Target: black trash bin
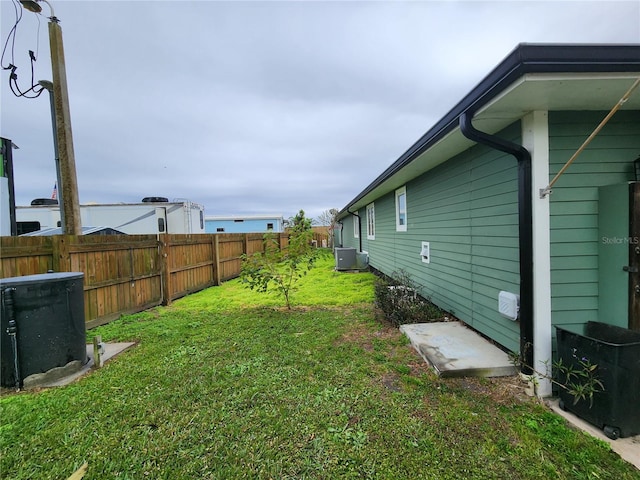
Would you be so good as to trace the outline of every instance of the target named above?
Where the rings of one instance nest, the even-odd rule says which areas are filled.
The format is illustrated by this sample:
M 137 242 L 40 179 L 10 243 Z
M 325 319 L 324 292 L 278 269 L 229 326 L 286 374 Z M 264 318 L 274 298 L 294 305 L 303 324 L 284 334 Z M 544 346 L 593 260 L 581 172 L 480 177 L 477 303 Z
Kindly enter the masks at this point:
M 5 387 L 22 386 L 25 379 L 31 375 L 47 372 L 56 367 L 63 367 L 72 362 L 80 367 L 87 363 L 86 342 L 86 332 L 84 312 L 83 272 L 61 272 L 0 279 L 1 306 L 0 317 L 1 356 L 0 375 L 1 385 Z
M 559 394 L 561 407 L 603 430 L 608 437 L 613 439 L 640 434 L 640 332 L 598 322 L 589 322 L 573 329 L 556 327 L 558 359 L 564 364 L 580 369 L 579 362 L 584 359 L 597 366 L 597 378 L 603 383 L 604 391 L 594 393 L 592 403 L 588 399 L 581 399 L 575 405 L 573 395 L 561 388 Z

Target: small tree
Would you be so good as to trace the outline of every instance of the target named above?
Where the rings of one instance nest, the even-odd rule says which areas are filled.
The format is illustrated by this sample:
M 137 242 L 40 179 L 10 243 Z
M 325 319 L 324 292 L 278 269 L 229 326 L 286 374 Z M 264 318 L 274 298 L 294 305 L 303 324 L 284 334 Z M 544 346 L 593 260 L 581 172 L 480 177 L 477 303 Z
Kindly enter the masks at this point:
M 297 281 L 304 276 L 313 265 L 316 259 L 316 250 L 312 246 L 311 241 L 313 237 L 311 226 L 311 220 L 305 217 L 304 211 L 300 210 L 298 214 L 289 220 L 289 242 L 287 247 L 281 249 L 279 244 L 278 237 L 269 231 L 264 237 L 264 252 L 256 253 L 250 256 L 242 255 L 241 281 L 249 288 L 260 292 L 275 291 L 283 296 L 287 308 L 291 310 L 291 294 L 295 289 Z
M 327 232 L 329 240 L 329 247 L 332 248 L 333 246 L 333 238 L 334 230 L 336 226 L 337 222 L 337 218 L 339 211 L 334 208 L 324 211 L 318 216 L 317 221 L 319 225 L 327 227 Z

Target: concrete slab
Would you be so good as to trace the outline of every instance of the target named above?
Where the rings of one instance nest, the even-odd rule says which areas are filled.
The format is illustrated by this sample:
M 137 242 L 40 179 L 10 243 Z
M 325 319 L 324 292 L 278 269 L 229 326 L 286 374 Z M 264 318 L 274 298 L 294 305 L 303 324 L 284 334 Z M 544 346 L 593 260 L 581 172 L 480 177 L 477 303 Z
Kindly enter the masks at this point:
M 516 370 L 507 353 L 494 345 L 486 339 L 460 322 L 436 322 L 430 323 L 401 325 L 400 329 L 409 339 L 414 347 L 420 354 L 435 370 L 442 377 L 454 377 L 471 376 L 486 377 L 507 376 L 516 374 Z
M 547 405 L 556 413 L 564 418 L 570 423 L 581 430 L 609 444 L 612 450 L 616 452 L 621 458 L 630 463 L 640 470 L 640 435 L 612 440 L 605 436 L 602 430 L 578 417 L 572 413 L 565 411 L 560 408 L 558 399 L 551 399 L 546 401 Z
M 438 322 L 434 323 L 401 325 L 400 330 L 406 335 L 425 361 L 431 365 L 438 374 L 444 377 L 469 376 L 509 376 L 517 373 L 507 354 L 480 335 L 459 322 Z M 545 402 L 554 412 L 560 415 L 577 428 L 609 444 L 613 451 L 640 470 L 640 436 L 611 440 L 599 429 L 571 413 L 560 409 L 557 399 L 549 399 Z
M 86 364 L 76 366 L 74 361 L 70 363 L 74 364 L 56 368 L 42 374 L 32 375 L 24 379 L 23 386 L 25 390 L 36 388 L 46 388 L 66 385 L 71 383 L 89 372 L 95 366 L 94 359 L 93 344 L 87 344 L 87 356 L 89 360 Z M 104 351 L 101 355 L 102 364 L 136 344 L 131 342 L 123 342 L 121 343 L 103 343 L 104 347 Z

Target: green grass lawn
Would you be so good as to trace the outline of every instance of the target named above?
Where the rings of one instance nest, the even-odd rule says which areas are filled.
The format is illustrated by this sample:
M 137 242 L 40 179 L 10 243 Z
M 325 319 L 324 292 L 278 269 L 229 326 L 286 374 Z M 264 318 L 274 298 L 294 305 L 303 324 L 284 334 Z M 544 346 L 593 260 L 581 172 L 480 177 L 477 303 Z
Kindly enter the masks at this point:
M 294 309 L 288 312 L 277 297 L 251 292 L 235 280 L 176 301 L 172 305 L 129 316 L 89 332 L 89 337 L 99 333 L 105 341 L 137 341 L 136 346 L 107 363 L 105 367 L 66 387 L 4 396 L 0 401 L 0 471 L 3 479 L 65 479 L 85 461 L 90 465 L 85 479 L 331 479 L 354 478 L 407 479 L 530 479 L 638 479 L 640 473 L 622 460 L 605 444 L 567 426 L 563 420 L 532 399 L 524 398 L 512 380 L 440 379 L 429 370 L 398 331 L 381 322 L 372 306 L 374 277 L 370 274 L 334 273 L 329 254 L 306 277 L 293 298 Z

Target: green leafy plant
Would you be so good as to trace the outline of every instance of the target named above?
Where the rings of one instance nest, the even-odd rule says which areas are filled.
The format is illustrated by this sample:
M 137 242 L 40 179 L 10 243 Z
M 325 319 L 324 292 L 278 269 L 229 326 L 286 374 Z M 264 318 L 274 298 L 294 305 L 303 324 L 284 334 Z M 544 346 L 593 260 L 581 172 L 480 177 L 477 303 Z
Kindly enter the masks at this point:
M 556 375 L 559 379 L 556 383 L 566 389 L 570 395 L 574 397 L 574 406 L 578 401 L 589 399 L 590 403 L 590 408 L 593 404 L 593 397 L 595 393 L 604 392 L 604 386 L 598 378 L 597 371 L 598 365 L 591 363 L 589 359 L 583 357 L 577 361 L 577 365 L 564 365 L 561 358 L 553 364 Z
M 261 292 L 275 291 L 283 297 L 287 308 L 291 310 L 291 296 L 299 279 L 303 277 L 313 266 L 317 257 L 317 250 L 312 246 L 313 233 L 311 227 L 311 220 L 305 217 L 304 211 L 300 210 L 298 214 L 289 221 L 289 238 L 288 245 L 284 248 L 280 248 L 278 237 L 271 233 L 264 234 L 264 251 L 248 256 L 242 255 L 241 281 L 249 288 Z
M 375 305 L 382 310 L 388 320 L 393 324 L 397 326 L 408 323 L 423 323 L 442 319 L 445 314 L 442 310 L 418 294 L 418 286 L 407 272 L 401 270 L 388 277 L 381 277 L 376 280 L 375 287 Z
M 573 404 L 575 405 L 580 401 L 590 400 L 590 409 L 593 404 L 593 398 L 595 394 L 605 391 L 604 384 L 598 379 L 598 365 L 592 363 L 588 358 L 584 357 L 579 359 L 573 364 L 566 364 L 560 359 L 551 363 L 552 371 L 541 372 L 524 363 L 520 354 L 512 352 L 511 357 L 512 363 L 517 367 L 527 366 L 534 372 L 528 376 L 528 380 L 536 384 L 538 378 L 545 378 L 555 385 L 567 391 L 573 398 Z

